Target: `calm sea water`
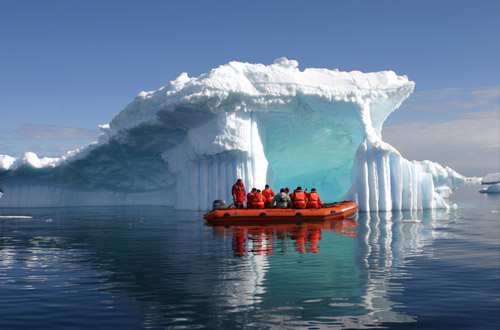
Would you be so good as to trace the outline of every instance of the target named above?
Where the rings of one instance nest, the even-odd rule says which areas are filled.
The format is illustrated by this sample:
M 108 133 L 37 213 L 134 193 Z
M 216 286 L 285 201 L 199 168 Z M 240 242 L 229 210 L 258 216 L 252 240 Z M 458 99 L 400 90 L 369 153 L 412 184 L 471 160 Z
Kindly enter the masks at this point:
M 336 329 L 498 329 L 500 324 L 500 194 L 478 194 L 479 187 L 462 186 L 456 191 L 452 199 L 459 208 L 448 211 L 359 213 L 357 217 L 343 221 L 260 226 L 212 227 L 205 224 L 201 212 L 182 212 L 159 207 L 0 209 L 0 329 Z

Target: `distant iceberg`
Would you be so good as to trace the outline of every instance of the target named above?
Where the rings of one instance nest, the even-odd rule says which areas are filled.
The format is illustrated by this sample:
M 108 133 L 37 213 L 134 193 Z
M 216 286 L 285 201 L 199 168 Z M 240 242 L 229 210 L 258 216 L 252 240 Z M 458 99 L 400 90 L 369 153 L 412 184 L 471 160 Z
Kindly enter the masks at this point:
M 500 183 L 500 173 L 491 173 L 482 178 L 482 184 L 493 184 Z
M 299 71 L 297 61 L 280 58 L 270 65 L 230 62 L 196 78 L 190 77 L 185 73 L 156 91 L 142 92 L 108 124 L 100 126 L 102 133 L 96 142 L 73 151 L 59 158 L 41 158 L 30 152 L 18 158 L 0 155 L 0 186 L 4 191 L 0 206 L 19 207 L 95 205 L 169 205 L 178 209 L 207 210 L 215 199 L 231 200 L 230 188 L 237 178 L 243 178 L 247 188 L 263 188 L 267 182 L 274 188 L 291 187 L 317 188 L 324 201 L 355 200 L 363 211 L 416 209 L 449 207 L 445 199 L 456 184 L 465 179 L 453 170 L 429 161 L 419 162 L 405 160 L 398 151 L 382 140 L 382 127 L 385 120 L 413 92 L 414 84 L 405 76 L 398 76 L 392 71 L 368 73 L 311 68 Z
M 482 193 L 500 193 L 500 183 L 490 185 L 488 188 L 484 188 L 479 191 Z

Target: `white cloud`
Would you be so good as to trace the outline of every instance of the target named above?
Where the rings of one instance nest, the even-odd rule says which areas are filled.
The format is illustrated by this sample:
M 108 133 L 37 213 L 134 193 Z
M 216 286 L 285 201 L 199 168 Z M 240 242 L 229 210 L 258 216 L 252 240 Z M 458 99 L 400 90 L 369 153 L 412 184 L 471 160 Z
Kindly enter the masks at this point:
M 468 176 L 478 176 L 500 171 L 500 110 L 474 112 L 460 114 L 457 119 L 447 121 L 431 122 L 409 122 L 384 126 L 383 139 L 401 152 L 405 158 L 412 160 L 420 160 L 429 159 L 451 167 L 461 173 Z
M 451 167 L 464 175 L 477 176 L 500 171 L 500 86 L 492 86 L 473 89 L 450 88 L 450 89 L 416 92 L 404 103 L 401 108 L 390 116 L 384 125 L 382 134 L 385 141 L 391 144 L 399 150 L 406 159 L 417 160 L 429 159 Z
M 62 140 L 60 139 L 68 140 L 95 139 L 99 133 L 98 130 L 94 130 L 71 127 L 44 125 L 25 124 L 22 128 L 15 131 L 19 138 L 29 139 L 44 140 Z
M 445 120 L 446 121 L 458 119 L 460 114 L 473 112 L 498 111 L 500 94 L 500 86 L 492 86 L 473 89 L 450 88 L 450 89 L 416 92 L 410 96 L 410 98 L 404 102 L 400 109 L 388 118 L 386 124 L 390 124 L 398 122 L 405 122 L 409 120 L 416 121 L 432 122 Z
M 4 131 L 0 132 L 0 154 L 7 154 L 13 156 L 19 156 L 28 151 L 34 152 L 40 156 L 57 157 L 63 155 L 67 151 L 97 140 L 99 130 L 94 130 L 71 127 L 44 125 L 38 125 L 28 124 L 19 129 L 11 131 Z

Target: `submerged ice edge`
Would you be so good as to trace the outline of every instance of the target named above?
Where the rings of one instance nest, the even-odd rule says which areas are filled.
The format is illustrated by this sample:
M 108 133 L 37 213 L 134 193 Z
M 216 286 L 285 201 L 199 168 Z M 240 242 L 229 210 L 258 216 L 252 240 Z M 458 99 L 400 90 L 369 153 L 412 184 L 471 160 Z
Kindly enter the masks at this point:
M 403 158 L 394 148 L 382 141 L 382 123 L 413 91 L 414 83 L 390 71 L 367 73 L 320 69 L 299 70 L 295 61 L 280 59 L 271 65 L 231 62 L 196 78 L 183 74 L 166 86 L 152 92 L 142 92 L 107 125 L 101 125 L 102 132 L 98 142 L 83 147 L 60 158 L 39 158 L 31 152 L 19 158 L 0 156 L 0 187 L 5 191 L 0 206 L 30 207 L 41 206 L 114 205 L 168 205 L 178 209 L 207 210 L 215 199 L 231 200 L 230 188 L 237 178 L 243 178 L 246 187 L 263 187 L 267 182 L 276 189 L 286 186 L 316 187 L 325 201 L 333 201 L 348 198 L 356 201 L 363 211 L 375 210 L 436 208 L 449 207 L 443 198 L 463 177 L 452 170 L 431 162 L 411 162 Z

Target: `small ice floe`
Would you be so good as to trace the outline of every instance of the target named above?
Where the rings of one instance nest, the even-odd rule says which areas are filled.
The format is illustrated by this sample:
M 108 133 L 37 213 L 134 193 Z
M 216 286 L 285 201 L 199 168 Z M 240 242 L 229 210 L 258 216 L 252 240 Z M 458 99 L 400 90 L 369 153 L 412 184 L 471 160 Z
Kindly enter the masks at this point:
M 423 221 L 419 219 L 403 219 L 402 222 L 407 223 L 420 223 Z
M 47 223 L 51 223 L 52 221 L 52 219 L 48 218 L 50 219 L 46 219 L 45 222 Z
M 484 188 L 480 190 L 479 191 L 479 192 L 484 193 L 500 193 L 500 183 L 490 185 L 488 188 Z
M 0 215 L 0 219 L 31 219 L 34 217 L 30 216 L 13 215 L 12 216 L 10 215 L 2 215 L 1 217 Z

